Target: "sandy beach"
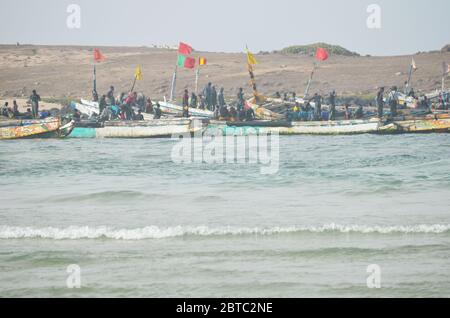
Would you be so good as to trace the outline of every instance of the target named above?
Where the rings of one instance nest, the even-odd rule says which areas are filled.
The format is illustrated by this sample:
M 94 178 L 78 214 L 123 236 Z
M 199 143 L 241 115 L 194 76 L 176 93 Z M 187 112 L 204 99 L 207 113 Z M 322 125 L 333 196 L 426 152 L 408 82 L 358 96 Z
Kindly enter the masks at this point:
M 62 46 L 0 45 L 0 99 L 27 98 L 35 88 L 42 97 L 47 99 L 64 100 L 90 97 L 92 87 L 93 47 L 75 46 Z M 403 86 L 411 60 L 411 55 L 387 57 L 356 57 L 334 56 L 321 64 L 315 75 L 311 90 L 326 94 L 335 89 L 339 95 L 365 96 L 374 94 L 379 86 Z M 117 91 L 127 91 L 131 88 L 135 67 L 141 64 L 143 72 L 143 80 L 137 82 L 136 89 L 157 100 L 169 95 L 170 85 L 177 54 L 176 50 L 144 47 L 99 47 L 108 60 L 97 65 L 98 93 L 106 93 L 110 85 L 114 85 Z M 271 95 L 278 91 L 303 93 L 314 62 L 314 57 L 298 55 L 285 55 L 277 53 L 255 55 L 258 61 L 255 71 L 258 88 L 263 94 Z M 201 68 L 199 87 L 203 88 L 208 81 L 223 87 L 228 98 L 234 98 L 238 88 L 243 87 L 248 95 L 251 91 L 244 53 L 226 53 L 194 52 L 193 57 L 205 57 L 209 64 Z M 450 53 L 433 52 L 413 55 L 418 67 L 413 76 L 412 84 L 417 92 L 428 92 L 441 86 L 442 60 L 450 60 Z M 178 73 L 177 92 L 178 97 L 185 88 L 194 89 L 195 74 L 193 70 L 180 69 Z

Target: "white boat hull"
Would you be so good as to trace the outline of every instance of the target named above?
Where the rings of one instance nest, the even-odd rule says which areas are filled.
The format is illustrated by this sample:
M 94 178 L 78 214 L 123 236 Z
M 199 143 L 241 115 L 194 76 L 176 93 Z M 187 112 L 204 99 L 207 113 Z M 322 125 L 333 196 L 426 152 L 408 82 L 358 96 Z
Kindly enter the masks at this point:
M 168 102 L 162 101 L 160 101 L 159 103 L 162 112 L 168 114 L 179 116 L 181 116 L 183 112 L 183 110 L 182 106 L 176 105 Z M 212 118 L 214 117 L 214 113 L 212 111 L 199 109 L 195 108 L 189 108 L 189 115 L 195 117 L 208 118 Z

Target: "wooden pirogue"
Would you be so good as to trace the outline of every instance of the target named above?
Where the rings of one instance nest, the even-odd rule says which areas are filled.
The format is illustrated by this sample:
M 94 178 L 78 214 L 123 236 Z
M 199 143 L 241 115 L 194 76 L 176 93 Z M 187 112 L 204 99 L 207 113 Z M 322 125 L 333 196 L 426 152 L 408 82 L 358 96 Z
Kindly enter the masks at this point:
M 63 124 L 60 117 L 50 117 L 45 119 L 29 120 L 10 120 L 0 121 L 0 140 L 31 138 L 61 138 L 65 137 L 71 133 L 74 127 L 74 123 L 73 121 Z

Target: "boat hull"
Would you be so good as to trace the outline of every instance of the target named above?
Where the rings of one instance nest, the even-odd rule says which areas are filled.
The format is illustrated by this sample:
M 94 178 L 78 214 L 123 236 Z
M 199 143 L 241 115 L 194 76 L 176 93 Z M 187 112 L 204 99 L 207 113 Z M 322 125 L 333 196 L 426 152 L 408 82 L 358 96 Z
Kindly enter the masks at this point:
M 189 134 L 197 132 L 203 129 L 201 121 L 186 119 L 180 120 L 164 120 L 142 121 L 130 122 L 132 121 L 117 121 L 107 122 L 101 127 L 76 127 L 70 135 L 69 138 L 165 138 L 180 134 Z
M 293 122 L 289 125 L 274 127 L 266 124 L 258 126 L 250 122 L 248 126 L 246 126 L 241 123 L 234 125 L 231 123 L 222 123 L 215 121 L 210 123 L 207 128 L 209 131 L 220 129 L 224 135 L 244 135 L 277 133 L 281 135 L 343 135 L 393 132 L 396 129 L 394 125 L 384 125 L 384 123 L 377 120 L 349 120 L 345 121 L 335 121 L 313 122 Z
M 0 128 L 0 140 L 15 139 L 40 138 L 61 138 L 65 137 L 71 133 L 74 127 L 74 123 L 71 122 L 62 126 L 60 118 L 48 118 L 43 120 L 26 120 L 10 121 L 8 125 L 4 122 Z
M 438 132 L 445 133 L 450 132 L 450 118 L 434 118 L 430 119 L 422 119 L 399 121 L 395 121 L 394 124 L 397 128 L 398 133 L 440 133 Z
M 182 116 L 183 112 L 183 110 L 182 106 L 176 105 L 168 102 L 162 101 L 160 101 L 159 103 L 162 112 L 168 114 L 176 116 Z M 212 119 L 214 117 L 214 113 L 211 111 L 194 108 L 189 108 L 189 114 L 190 116 L 203 118 L 208 118 Z

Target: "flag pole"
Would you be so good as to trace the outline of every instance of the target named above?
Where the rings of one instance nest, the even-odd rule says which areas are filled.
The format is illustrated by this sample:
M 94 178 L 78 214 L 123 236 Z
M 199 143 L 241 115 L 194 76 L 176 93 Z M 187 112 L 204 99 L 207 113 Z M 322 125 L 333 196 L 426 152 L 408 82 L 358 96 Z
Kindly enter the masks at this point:
M 135 76 L 134 79 L 130 92 L 132 93 L 134 91 L 135 83 L 136 85 L 137 76 Z
M 258 104 L 263 101 L 258 100 L 261 99 L 257 90 L 256 82 L 254 74 L 254 71 L 252 66 L 247 57 L 247 61 L 248 70 L 250 78 L 250 81 L 252 88 L 255 101 L 256 104 Z M 247 55 L 248 57 L 249 52 L 248 47 L 246 44 L 246 49 Z
M 413 67 L 413 63 L 411 60 L 411 64 L 410 67 L 407 81 L 405 89 L 405 94 L 408 94 L 409 93 L 409 89 L 412 77 Z
M 93 91 L 96 91 L 97 86 L 96 79 L 96 66 L 94 61 L 93 76 Z
M 304 98 L 308 98 L 307 97 L 309 93 L 310 88 L 314 74 L 318 66 L 318 64 L 319 63 L 315 62 L 311 73 L 308 81 L 304 96 Z
M 441 92 L 444 92 L 445 88 L 445 79 L 447 72 L 447 71 L 449 67 L 445 62 L 445 60 L 442 64 L 442 71 L 443 69 L 442 77 L 441 88 Z
M 195 85 L 195 94 L 198 95 L 198 89 L 199 75 L 200 71 L 199 73 L 200 65 L 198 65 L 197 68 L 196 72 Z
M 176 64 L 175 69 L 173 75 L 171 88 L 170 97 L 170 101 L 174 101 L 175 91 L 176 87 L 177 71 L 177 66 Z

